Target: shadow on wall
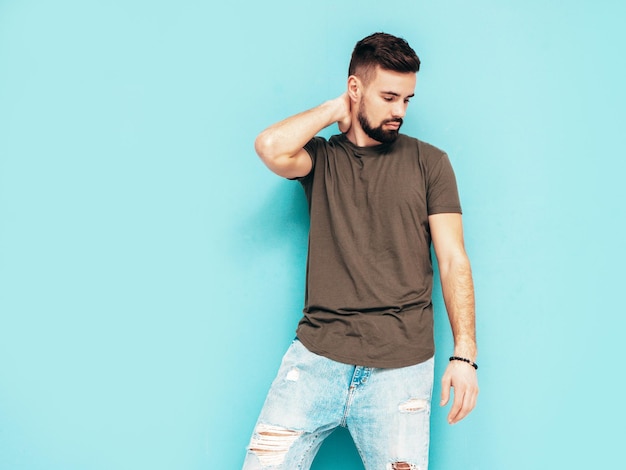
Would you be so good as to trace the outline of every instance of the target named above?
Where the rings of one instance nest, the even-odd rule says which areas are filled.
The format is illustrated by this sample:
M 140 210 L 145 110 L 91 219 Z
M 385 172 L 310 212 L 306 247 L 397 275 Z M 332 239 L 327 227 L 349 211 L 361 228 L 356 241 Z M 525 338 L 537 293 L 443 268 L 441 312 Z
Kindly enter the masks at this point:
M 257 199 L 250 198 L 240 209 L 242 213 L 233 217 L 234 225 L 228 232 L 228 258 L 234 278 L 229 284 L 233 288 L 232 298 L 236 298 L 241 311 L 256 313 L 246 316 L 245 328 L 239 332 L 242 342 L 251 341 L 253 345 L 259 342 L 258 335 L 265 334 L 274 339 L 265 347 L 275 352 L 280 349 L 282 355 L 284 347 L 283 341 L 292 338 L 301 315 L 304 299 L 307 245 L 309 222 L 307 203 L 303 190 L 298 182 L 283 180 L 276 176 L 276 184 L 259 190 Z
M 298 182 L 282 180 L 271 190 L 264 194 L 262 200 L 253 205 L 252 213 L 247 217 L 241 217 L 242 223 L 237 232 L 242 234 L 242 238 L 237 240 L 238 248 L 248 247 L 247 251 L 249 255 L 267 250 L 279 250 L 294 254 L 303 253 L 306 257 L 306 241 L 308 236 L 309 220 L 307 204 L 303 189 Z

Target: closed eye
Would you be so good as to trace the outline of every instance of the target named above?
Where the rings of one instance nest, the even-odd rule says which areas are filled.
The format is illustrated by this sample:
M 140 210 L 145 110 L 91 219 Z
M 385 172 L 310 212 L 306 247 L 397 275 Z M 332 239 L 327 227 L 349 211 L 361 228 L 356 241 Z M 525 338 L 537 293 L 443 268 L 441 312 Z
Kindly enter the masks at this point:
M 391 102 L 392 102 L 401 98 L 400 94 L 392 92 L 388 92 L 381 95 L 384 101 Z M 411 99 L 414 95 L 412 94 L 403 99 L 404 103 L 409 103 L 410 101 L 410 97 Z

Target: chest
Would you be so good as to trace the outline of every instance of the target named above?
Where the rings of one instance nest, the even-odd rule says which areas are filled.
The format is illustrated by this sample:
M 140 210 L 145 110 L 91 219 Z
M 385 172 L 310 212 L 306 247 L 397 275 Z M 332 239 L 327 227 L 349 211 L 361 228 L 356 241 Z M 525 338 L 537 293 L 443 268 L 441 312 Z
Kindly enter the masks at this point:
M 330 154 L 317 165 L 313 193 L 337 209 L 352 210 L 358 212 L 374 213 L 383 218 L 397 216 L 398 214 L 413 217 L 426 214 L 426 189 L 422 166 L 417 155 L 408 153 L 384 154 L 373 156 L 356 156 L 341 152 Z

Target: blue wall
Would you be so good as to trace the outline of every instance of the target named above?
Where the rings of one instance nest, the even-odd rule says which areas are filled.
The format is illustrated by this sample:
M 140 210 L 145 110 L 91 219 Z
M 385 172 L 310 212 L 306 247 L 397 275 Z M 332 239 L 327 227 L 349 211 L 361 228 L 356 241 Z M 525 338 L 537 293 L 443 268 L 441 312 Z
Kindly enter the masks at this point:
M 478 408 L 467 420 L 451 428 L 445 422 L 445 410 L 433 410 L 432 469 L 524 470 L 529 469 L 604 468 L 621 459 L 622 440 L 612 427 L 626 418 L 621 401 L 624 318 L 624 159 L 626 6 L 622 1 L 544 2 L 375 0 L 296 2 L 284 0 L 211 2 L 191 1 L 16 1 L 0 0 L 0 468 L 14 470 L 237 469 L 277 364 L 293 335 L 302 305 L 307 225 L 305 201 L 298 185 L 270 174 L 253 154 L 253 138 L 264 126 L 343 92 L 351 47 L 363 36 L 381 29 L 407 38 L 424 62 L 404 130 L 447 150 L 456 170 L 465 212 L 466 242 L 473 264 L 477 292 L 481 393 Z M 323 447 L 313 468 L 350 470 L 363 468 L 346 432 L 337 432 Z M 452 347 L 439 289 L 435 292 L 439 377 Z

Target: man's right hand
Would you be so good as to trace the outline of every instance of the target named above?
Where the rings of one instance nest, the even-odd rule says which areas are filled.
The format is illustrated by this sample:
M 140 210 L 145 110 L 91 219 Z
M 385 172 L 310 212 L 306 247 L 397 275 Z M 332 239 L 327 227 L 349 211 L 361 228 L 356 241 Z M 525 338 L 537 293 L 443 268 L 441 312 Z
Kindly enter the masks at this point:
M 345 92 L 336 99 L 343 112 L 343 117 L 338 120 L 337 122 L 340 132 L 344 133 L 348 132 L 352 124 L 351 119 L 351 101 L 349 96 L 347 92 Z

